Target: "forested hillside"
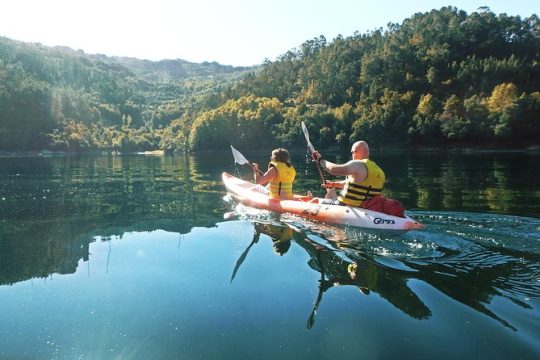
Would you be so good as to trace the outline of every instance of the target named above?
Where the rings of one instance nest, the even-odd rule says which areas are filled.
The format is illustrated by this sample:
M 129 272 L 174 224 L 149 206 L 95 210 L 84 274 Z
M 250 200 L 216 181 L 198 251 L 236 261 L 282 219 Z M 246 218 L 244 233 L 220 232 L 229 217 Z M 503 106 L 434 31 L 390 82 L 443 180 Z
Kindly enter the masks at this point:
M 166 128 L 174 119 L 181 119 L 215 106 L 223 91 L 231 83 L 236 81 L 247 72 L 255 69 L 226 66 L 213 63 L 196 64 L 181 60 L 167 60 L 156 62 L 127 58 L 107 57 L 103 55 L 91 55 L 63 47 L 50 48 L 39 44 L 29 44 L 0 37 L 0 150 L 16 150 L 49 149 L 78 151 L 95 149 L 128 151 L 154 149 L 160 147 L 161 142 L 171 142 L 164 134 Z
M 416 13 L 401 24 L 389 24 L 387 28 L 335 39 L 329 42 L 322 36 L 308 41 L 256 69 L 230 68 L 213 63 L 191 64 L 180 61 L 151 62 L 132 59 L 99 57 L 73 52 L 68 55 L 64 49 L 52 49 L 0 39 L 0 149 L 48 148 L 76 150 L 93 149 L 126 151 L 151 149 L 178 150 L 224 149 L 231 143 L 241 147 L 294 146 L 302 142 L 300 121 L 307 123 L 316 146 L 347 146 L 356 139 L 366 139 L 376 146 L 459 145 L 523 146 L 540 143 L 540 22 L 536 14 L 524 19 L 490 12 L 487 8 L 468 14 L 455 8 L 449 7 L 427 13 Z
M 329 43 L 322 37 L 305 42 L 297 49 L 287 52 L 277 61 L 265 65 L 260 73 L 245 80 L 234 88 L 237 96 L 252 96 L 278 99 L 281 104 L 279 112 L 283 119 L 272 123 L 259 119 L 261 123 L 268 123 L 268 128 L 260 127 L 261 131 L 275 137 L 279 144 L 289 146 L 301 141 L 299 121 L 304 120 L 308 126 L 315 142 L 321 146 L 336 144 L 347 146 L 354 140 L 366 139 L 378 146 L 399 145 L 403 146 L 440 144 L 521 145 L 540 142 L 540 23 L 536 14 L 526 19 L 494 14 L 487 9 L 482 9 L 469 15 L 451 7 L 415 15 L 400 24 L 390 24 L 386 30 L 378 30 L 345 38 L 339 37 Z M 197 136 L 199 123 L 205 132 L 213 126 L 205 116 L 197 120 L 191 135 L 197 148 L 204 143 Z M 213 122 L 222 122 L 222 117 L 214 117 Z M 216 138 L 210 138 L 210 143 L 216 143 Z

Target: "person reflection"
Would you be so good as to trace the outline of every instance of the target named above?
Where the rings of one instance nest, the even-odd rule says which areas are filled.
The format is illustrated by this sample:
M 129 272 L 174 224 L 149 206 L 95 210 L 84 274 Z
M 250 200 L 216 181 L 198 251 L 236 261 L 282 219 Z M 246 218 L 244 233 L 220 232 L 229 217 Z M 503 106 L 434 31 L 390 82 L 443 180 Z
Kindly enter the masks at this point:
M 308 231 L 299 231 L 295 227 L 280 223 L 264 223 L 255 221 L 253 239 L 237 261 L 231 278 L 232 282 L 240 266 L 243 262 L 252 246 L 259 241 L 260 235 L 264 234 L 272 239 L 274 252 L 281 256 L 288 252 L 293 242 L 305 250 L 309 257 L 307 264 L 310 268 L 321 274 L 318 283 L 318 294 L 307 322 L 308 329 L 313 326 L 318 308 L 324 293 L 337 286 L 352 286 L 358 289 L 360 295 L 369 295 L 373 292 L 413 318 L 418 319 L 424 319 L 431 316 L 431 311 L 407 284 L 410 277 L 410 273 L 382 266 L 370 256 L 347 247 L 345 234 L 339 231 L 333 233 L 329 227 L 315 226 Z
M 272 239 L 273 243 L 273 249 L 276 254 L 282 256 L 287 253 L 291 245 L 291 241 L 294 233 L 292 229 L 286 226 L 280 226 L 272 224 L 258 223 L 254 223 L 255 232 L 260 234 L 262 233 L 268 236 Z
M 431 316 L 431 311 L 421 300 L 407 284 L 408 276 L 397 270 L 389 269 L 379 265 L 370 257 L 347 248 L 346 244 L 334 241 L 330 242 L 334 246 L 327 246 L 313 240 L 301 232 L 294 239 L 309 255 L 308 265 L 322 275 L 319 281 L 319 292 L 307 324 L 308 329 L 312 327 L 318 307 L 324 293 L 335 286 L 355 286 L 362 295 L 369 295 L 372 291 L 377 294 L 408 315 L 416 319 L 424 319 Z
M 273 249 L 275 253 L 282 256 L 289 251 L 294 232 L 289 227 L 263 223 L 258 222 L 254 222 L 254 231 L 252 240 L 236 262 L 233 272 L 231 276 L 230 283 L 234 280 L 238 271 L 248 254 L 252 246 L 258 242 L 261 234 L 265 234 L 271 238 L 273 242 Z

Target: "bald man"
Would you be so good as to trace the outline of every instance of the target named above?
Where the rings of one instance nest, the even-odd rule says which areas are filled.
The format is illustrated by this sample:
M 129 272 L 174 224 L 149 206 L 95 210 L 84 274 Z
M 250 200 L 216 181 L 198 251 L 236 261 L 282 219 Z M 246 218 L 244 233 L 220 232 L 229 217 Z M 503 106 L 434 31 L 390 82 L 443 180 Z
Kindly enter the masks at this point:
M 342 189 L 335 202 L 344 205 L 360 207 L 368 199 L 381 194 L 384 186 L 385 179 L 385 175 L 381 168 L 374 162 L 369 159 L 369 145 L 364 141 L 357 141 L 352 145 L 351 150 L 352 159 L 344 164 L 335 164 L 323 159 L 319 152 L 313 154 L 314 159 L 319 162 L 320 166 L 332 175 L 341 176 L 346 176 L 346 180 L 334 182 L 330 181 L 323 185 L 327 188 L 335 188 Z

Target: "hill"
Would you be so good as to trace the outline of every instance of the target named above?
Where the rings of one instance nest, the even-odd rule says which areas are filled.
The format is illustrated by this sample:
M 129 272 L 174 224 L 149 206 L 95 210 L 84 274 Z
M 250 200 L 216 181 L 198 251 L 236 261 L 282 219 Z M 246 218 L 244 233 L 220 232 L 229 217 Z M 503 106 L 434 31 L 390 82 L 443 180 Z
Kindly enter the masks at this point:
M 387 28 L 347 37 L 339 36 L 329 43 L 323 36 L 305 42 L 298 48 L 287 52 L 274 62 L 265 64 L 260 72 L 241 81 L 235 88 L 237 99 L 247 96 L 278 99 L 281 117 L 273 124 L 261 119 L 261 132 L 267 134 L 267 141 L 289 147 L 302 142 L 299 123 L 304 120 L 313 135 L 312 141 L 320 147 L 337 145 L 348 147 L 354 140 L 363 139 L 378 147 L 398 146 L 403 147 L 434 145 L 453 146 L 526 146 L 538 143 L 540 138 L 540 21 L 536 14 L 523 18 L 492 13 L 487 7 L 469 14 L 452 6 L 424 13 L 416 13 L 401 24 L 389 24 Z M 195 123 L 191 134 L 192 146 L 205 148 L 208 138 L 212 144 L 225 142 L 216 136 L 207 134 L 216 118 L 223 123 L 221 114 Z M 248 138 L 257 138 L 257 134 L 251 134 L 240 146 L 254 146 Z M 233 119 L 231 128 L 245 120 Z
M 235 68 L 214 63 L 195 64 L 180 60 L 149 61 L 100 55 L 91 55 L 65 48 L 52 48 L 0 39 L 0 149 L 61 149 L 75 151 L 98 149 L 128 151 L 159 149 L 170 151 L 225 149 L 232 143 L 241 148 L 277 147 L 293 147 L 303 143 L 299 123 L 305 121 L 316 147 L 346 147 L 362 137 L 375 147 L 452 146 L 526 146 L 538 144 L 540 136 L 540 19 L 534 14 L 526 18 L 493 13 L 486 7 L 470 14 L 451 6 L 424 13 L 417 13 L 400 23 L 347 37 L 339 36 L 331 41 L 321 37 L 310 40 L 257 68 Z
M 117 148 L 154 148 L 157 144 L 146 144 L 143 138 L 139 144 L 130 144 L 131 139 L 121 135 L 138 130 L 146 134 L 169 125 L 172 120 L 181 118 L 186 112 L 203 109 L 214 101 L 224 89 L 255 68 L 225 66 L 217 63 L 192 63 L 182 60 L 164 60 L 155 62 L 130 58 L 112 57 L 96 54 L 88 54 L 65 47 L 48 47 L 40 44 L 26 43 L 0 37 L 0 134 L 0 150 L 23 150 L 49 148 L 76 150 L 88 148 L 112 149 Z M 101 138 L 91 138 L 90 132 L 100 131 Z M 106 134 L 110 138 L 104 142 L 101 140 Z M 89 129 L 88 134 L 81 133 L 85 128 Z

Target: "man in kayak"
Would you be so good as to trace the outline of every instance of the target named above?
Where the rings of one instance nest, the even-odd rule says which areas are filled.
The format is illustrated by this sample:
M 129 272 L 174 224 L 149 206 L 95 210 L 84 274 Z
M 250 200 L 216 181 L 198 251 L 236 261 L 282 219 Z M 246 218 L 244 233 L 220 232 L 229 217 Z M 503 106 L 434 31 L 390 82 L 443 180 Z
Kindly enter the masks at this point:
M 254 180 L 258 185 L 262 185 L 268 183 L 269 196 L 273 198 L 286 199 L 294 199 L 293 188 L 293 184 L 296 174 L 295 168 L 291 165 L 289 153 L 286 149 L 281 148 L 273 149 L 268 169 L 261 177 L 258 163 L 253 163 L 254 175 Z
M 333 199 L 325 199 L 324 203 L 329 202 L 329 203 L 359 207 L 363 207 L 364 203 L 369 199 L 381 195 L 384 185 L 385 179 L 385 175 L 383 171 L 376 163 L 369 159 L 369 145 L 364 141 L 356 141 L 351 148 L 352 159 L 344 164 L 335 164 L 323 159 L 320 153 L 316 151 L 313 154 L 313 159 L 318 162 L 323 169 L 333 175 L 347 176 L 344 181 L 329 181 L 322 185 L 328 188 L 336 188 L 341 189 L 340 195 Z

